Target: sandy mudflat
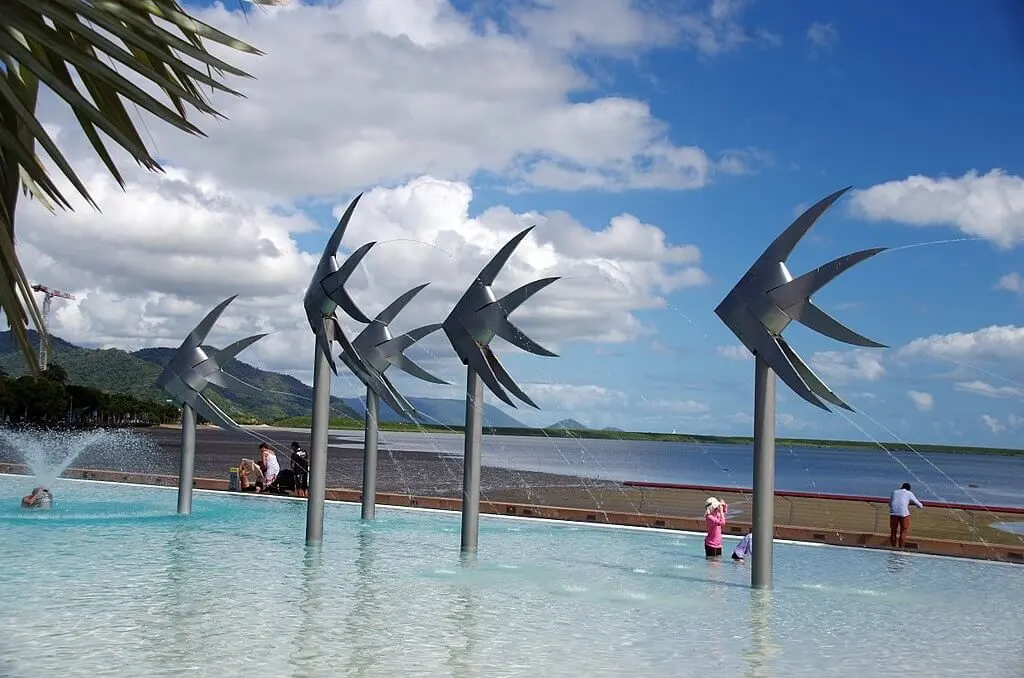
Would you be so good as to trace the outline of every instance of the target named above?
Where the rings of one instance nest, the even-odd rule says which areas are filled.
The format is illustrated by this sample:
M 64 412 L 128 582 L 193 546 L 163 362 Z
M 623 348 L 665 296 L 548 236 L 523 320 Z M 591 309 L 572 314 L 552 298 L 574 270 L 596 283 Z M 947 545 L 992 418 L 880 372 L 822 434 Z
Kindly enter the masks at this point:
M 377 491 L 432 496 L 461 497 L 463 468 L 461 457 L 429 452 L 389 451 L 382 445 L 379 452 Z M 113 455 L 103 450 L 88 450 L 71 464 L 75 467 L 177 475 L 180 449 L 180 430 L 171 428 L 140 429 L 138 433 L 146 443 L 131 455 Z M 204 426 L 197 430 L 195 477 L 227 479 L 231 466 L 236 466 L 243 457 L 256 458 L 258 442 L 246 436 Z M 547 488 L 559 488 L 609 486 L 615 484 L 573 476 L 485 467 L 481 471 L 481 498 L 488 499 L 488 493 L 520 490 L 524 497 Z M 359 488 L 362 483 L 362 446 L 355 443 L 342 448 L 330 447 L 328 455 L 327 486 L 334 488 Z M 269 438 L 284 451 L 293 439 L 309 450 L 309 435 L 268 428 L 259 430 L 260 434 Z M 25 463 L 21 455 L 0 446 L 0 462 Z M 288 468 L 287 454 L 278 454 L 282 468 Z

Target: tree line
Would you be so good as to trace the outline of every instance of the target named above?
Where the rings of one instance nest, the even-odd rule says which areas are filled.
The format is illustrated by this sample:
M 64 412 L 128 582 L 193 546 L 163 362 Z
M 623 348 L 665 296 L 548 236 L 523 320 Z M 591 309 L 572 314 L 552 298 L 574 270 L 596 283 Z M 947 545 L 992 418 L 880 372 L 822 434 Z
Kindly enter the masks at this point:
M 58 364 L 52 364 L 37 377 L 28 375 L 12 378 L 0 369 L 0 422 L 41 426 L 117 426 L 161 424 L 180 420 L 180 409 L 171 402 L 148 402 L 124 393 L 109 394 L 92 387 L 70 384 L 68 372 Z

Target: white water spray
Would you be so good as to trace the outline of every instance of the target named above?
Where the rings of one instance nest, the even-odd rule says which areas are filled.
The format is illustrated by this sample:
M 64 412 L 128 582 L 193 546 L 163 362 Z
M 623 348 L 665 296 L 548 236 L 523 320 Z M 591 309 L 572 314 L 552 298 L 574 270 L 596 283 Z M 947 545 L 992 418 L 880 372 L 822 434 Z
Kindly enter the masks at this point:
M 103 465 L 108 468 L 123 465 L 118 462 L 141 457 L 152 448 L 152 443 L 130 429 L 102 429 L 83 431 L 20 430 L 0 429 L 0 446 L 12 451 L 22 459 L 35 477 L 37 486 L 48 488 L 86 451 L 102 454 L 107 463 Z

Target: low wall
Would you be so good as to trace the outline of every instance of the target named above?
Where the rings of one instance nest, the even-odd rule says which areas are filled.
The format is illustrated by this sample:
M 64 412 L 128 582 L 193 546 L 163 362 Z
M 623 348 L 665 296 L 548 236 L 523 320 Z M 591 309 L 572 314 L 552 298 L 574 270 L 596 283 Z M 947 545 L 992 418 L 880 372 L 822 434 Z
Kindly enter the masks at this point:
M 703 518 L 630 511 L 598 509 L 496 500 L 481 500 L 480 513 L 698 532 L 705 531 Z M 1024 544 L 997 544 L 922 537 L 914 537 L 907 545 L 908 550 L 930 554 L 1017 563 L 1024 563 Z M 842 546 L 881 549 L 889 549 L 888 535 L 870 531 L 826 528 L 818 526 L 776 525 L 774 538 Z M 178 476 L 132 473 L 87 469 L 68 469 L 63 476 L 68 478 L 177 487 Z M 376 504 L 384 505 L 425 508 L 452 511 L 461 511 L 461 499 L 386 493 L 377 493 Z M 336 501 L 361 502 L 361 491 L 353 489 L 327 489 L 325 498 Z M 194 478 L 193 486 L 198 489 L 227 491 L 227 479 Z M 737 520 L 728 522 L 726 533 L 736 535 L 746 534 L 751 528 L 750 521 Z M 0 464 L 0 473 L 27 474 L 27 468 L 22 465 Z M 701 488 L 693 492 L 727 494 L 722 488 Z M 816 501 L 829 501 L 816 496 Z M 729 492 L 737 492 L 736 488 L 728 488 Z
M 711 494 L 718 493 L 737 493 L 743 495 L 752 495 L 752 489 L 720 486 L 702 486 L 682 484 L 638 481 L 627 481 L 622 484 L 627 487 L 679 490 L 695 490 Z M 841 500 L 859 502 L 878 503 L 888 505 L 889 498 L 858 495 L 831 494 L 776 490 L 774 495 L 779 497 Z M 1024 516 L 1024 508 L 974 504 L 967 504 L 947 502 L 921 501 L 926 508 L 937 508 L 968 511 L 974 510 L 995 513 L 1016 514 Z

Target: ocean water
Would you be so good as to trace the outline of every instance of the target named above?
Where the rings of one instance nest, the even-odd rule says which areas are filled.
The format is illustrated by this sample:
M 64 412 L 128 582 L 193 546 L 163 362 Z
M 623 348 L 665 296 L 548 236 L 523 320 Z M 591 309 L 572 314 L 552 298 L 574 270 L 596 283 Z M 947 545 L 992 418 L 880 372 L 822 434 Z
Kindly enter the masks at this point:
M 779 543 L 775 550 L 775 589 L 769 593 L 751 591 L 747 565 L 704 560 L 701 536 L 481 516 L 480 554 L 468 561 L 459 556 L 459 515 L 381 508 L 374 523 L 361 523 L 356 505 L 328 504 L 323 548 L 304 547 L 305 503 L 295 500 L 196 492 L 192 516 L 175 516 L 175 490 L 62 480 L 55 485 L 52 511 L 20 510 L 17 498 L 31 487 L 31 478 L 0 476 L 0 569 L 0 675 L 10 678 L 62 676 L 490 676 L 557 677 L 742 675 L 749 676 L 1024 676 L 1023 571 L 1020 566 L 853 549 Z
M 776 489 L 782 490 L 886 497 L 903 482 L 911 482 L 918 497 L 925 500 L 1017 507 L 1024 507 L 1024 456 L 902 452 L 890 454 L 883 450 L 849 450 L 779 446 L 776 455 Z M 702 445 L 645 441 L 589 440 L 496 435 L 484 437 L 482 464 L 510 469 L 576 475 L 620 481 L 639 481 L 738 487 L 752 487 L 752 452 L 749 445 Z M 462 455 L 463 437 L 455 434 L 380 432 L 380 445 L 396 450 L 439 452 Z M 362 446 L 362 431 L 332 432 L 331 441 L 335 446 Z

